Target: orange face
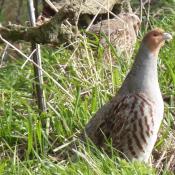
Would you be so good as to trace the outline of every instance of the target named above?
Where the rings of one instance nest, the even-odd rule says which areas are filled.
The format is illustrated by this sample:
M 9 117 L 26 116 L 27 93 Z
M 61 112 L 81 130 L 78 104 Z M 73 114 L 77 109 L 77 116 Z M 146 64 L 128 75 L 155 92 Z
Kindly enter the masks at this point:
M 166 33 L 161 29 L 155 29 L 146 34 L 143 40 L 143 41 L 147 46 L 148 48 L 153 54 L 158 55 L 160 49 L 164 44 L 165 41 L 168 40 L 172 39 L 172 36 L 170 34 Z

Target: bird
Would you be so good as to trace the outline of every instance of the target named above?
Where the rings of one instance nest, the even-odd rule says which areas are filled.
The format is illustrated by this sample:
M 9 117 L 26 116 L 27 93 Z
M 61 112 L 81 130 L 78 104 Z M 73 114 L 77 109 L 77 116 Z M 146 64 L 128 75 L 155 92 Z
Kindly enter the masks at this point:
M 172 35 L 163 31 L 163 29 L 155 28 L 147 33 L 144 37 L 141 43 L 137 53 L 133 64 L 123 83 L 115 96 L 108 102 L 101 107 L 94 116 L 90 120 L 87 124 L 84 129 L 82 138 L 88 138 L 99 148 L 104 150 L 108 148 L 106 144 L 107 140 L 111 140 L 113 148 L 117 150 L 120 155 L 125 158 L 132 161 L 136 160 L 147 163 L 151 154 L 156 141 L 161 122 L 163 118 L 164 109 L 164 105 L 159 85 L 158 78 L 157 64 L 159 51 L 166 41 L 172 40 Z
M 116 49 L 117 53 L 119 56 L 123 54 L 125 56 L 130 57 L 132 54 L 133 53 L 135 44 L 137 40 L 137 36 L 140 29 L 141 22 L 139 18 L 136 14 L 132 13 L 126 13 L 122 12 L 114 18 L 100 21 L 99 23 L 95 24 L 90 27 L 89 32 L 96 33 L 94 34 L 99 35 L 102 33 L 109 37 L 110 42 L 114 47 Z M 101 37 L 100 40 L 100 42 L 105 49 L 107 49 L 109 44 L 107 42 L 105 37 Z

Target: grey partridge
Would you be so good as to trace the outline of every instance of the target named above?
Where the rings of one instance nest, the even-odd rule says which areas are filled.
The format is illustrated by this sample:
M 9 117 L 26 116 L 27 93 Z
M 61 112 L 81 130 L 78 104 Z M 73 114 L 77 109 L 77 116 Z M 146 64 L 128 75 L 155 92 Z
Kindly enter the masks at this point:
M 164 107 L 163 101 L 158 81 L 157 63 L 159 50 L 163 45 L 166 40 L 170 40 L 172 37 L 169 33 L 165 33 L 162 29 L 154 29 L 146 34 L 143 39 L 137 54 L 133 65 L 131 69 L 118 92 L 118 94 L 110 101 L 99 109 L 95 116 L 88 123 L 85 128 L 84 135 L 90 138 L 98 147 L 105 148 L 106 144 L 106 139 L 112 140 L 112 144 L 114 148 L 115 148 L 130 160 L 137 160 L 147 162 L 150 156 L 157 138 L 158 131 L 163 117 Z
M 141 22 L 140 21 L 139 17 L 133 13 L 121 13 L 116 17 L 112 19 L 106 20 L 104 20 L 96 24 L 92 25 L 89 31 L 98 34 L 103 33 L 108 37 L 109 35 L 110 39 L 110 43 L 116 48 L 118 55 L 124 54 L 124 55 L 130 57 L 128 56 L 132 55 L 137 38 L 137 35 L 139 31 Z M 104 47 L 106 49 L 108 45 L 105 38 L 103 37 L 101 37 L 100 42 Z

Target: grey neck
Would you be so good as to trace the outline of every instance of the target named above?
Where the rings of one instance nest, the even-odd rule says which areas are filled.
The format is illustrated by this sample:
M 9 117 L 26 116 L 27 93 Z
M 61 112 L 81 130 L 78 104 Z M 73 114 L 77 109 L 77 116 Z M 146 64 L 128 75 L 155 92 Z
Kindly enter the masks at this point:
M 153 86 L 155 90 L 156 88 L 159 90 L 158 78 L 157 69 L 157 60 L 158 58 L 151 53 L 146 46 L 142 43 L 142 44 L 139 50 L 131 70 L 127 76 L 123 84 L 121 90 L 120 88 L 119 93 L 124 93 L 143 92 L 150 92 L 154 93 L 153 90 Z
M 142 44 L 139 50 L 135 60 L 132 68 L 131 73 L 136 75 L 141 78 L 149 78 L 147 79 L 153 78 L 157 80 L 158 76 L 157 75 L 157 62 L 158 58 L 152 53 L 150 52 L 146 46 L 142 43 Z

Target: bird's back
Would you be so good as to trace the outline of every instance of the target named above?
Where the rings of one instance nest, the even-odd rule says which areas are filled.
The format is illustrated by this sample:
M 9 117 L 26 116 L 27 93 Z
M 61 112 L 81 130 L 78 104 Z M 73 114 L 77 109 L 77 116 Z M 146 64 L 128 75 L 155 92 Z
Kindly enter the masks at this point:
M 129 160 L 135 159 L 147 161 L 150 155 L 156 140 L 157 136 L 157 132 L 155 126 L 155 122 L 156 108 L 155 104 L 146 94 L 142 93 L 135 93 L 137 94 L 132 94 L 122 97 L 117 101 L 113 99 L 104 107 L 101 108 L 97 113 L 90 121 L 86 127 L 85 131 L 88 137 L 98 146 L 109 150 L 106 144 L 108 139 L 112 140 L 112 144 L 114 148 L 120 152 L 122 152 L 122 156 L 131 159 Z M 103 112 L 106 108 L 105 113 Z

